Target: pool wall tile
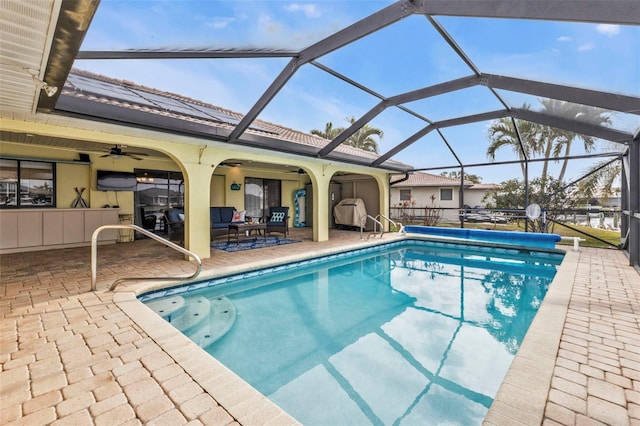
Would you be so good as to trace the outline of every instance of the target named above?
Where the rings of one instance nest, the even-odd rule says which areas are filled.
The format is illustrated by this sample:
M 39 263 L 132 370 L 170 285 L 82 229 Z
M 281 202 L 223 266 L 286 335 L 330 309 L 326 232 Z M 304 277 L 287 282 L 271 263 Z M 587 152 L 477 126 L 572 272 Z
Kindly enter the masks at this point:
M 517 254 L 522 252 L 518 249 L 481 245 L 473 245 L 461 243 L 432 241 L 428 239 L 416 238 L 410 238 L 398 241 L 380 244 L 354 250 L 331 254 L 284 264 L 267 267 L 231 275 L 215 278 L 209 280 L 167 289 L 152 290 L 139 295 L 138 299 L 143 302 L 188 291 L 193 288 L 201 289 L 267 274 L 284 271 L 294 268 L 301 268 L 323 262 L 338 260 L 369 253 L 413 245 L 425 247 L 451 248 L 456 250 L 479 251 L 483 253 L 490 252 L 504 254 Z M 535 248 L 533 252 L 531 248 L 525 248 L 530 254 L 535 253 L 555 254 L 559 263 L 563 257 L 558 250 L 553 253 L 544 252 L 545 248 Z

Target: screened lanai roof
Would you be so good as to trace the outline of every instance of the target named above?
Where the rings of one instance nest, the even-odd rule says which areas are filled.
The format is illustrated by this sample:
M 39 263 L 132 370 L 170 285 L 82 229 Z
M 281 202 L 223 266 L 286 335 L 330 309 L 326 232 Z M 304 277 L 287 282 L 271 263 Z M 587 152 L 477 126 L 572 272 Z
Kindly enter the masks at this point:
M 121 1 L 81 2 L 63 0 L 43 79 L 51 86 L 62 87 L 72 67 L 197 99 L 240 114 L 227 132 L 202 137 L 281 151 L 282 139 L 265 131 L 260 121 L 303 132 L 324 128 L 327 122 L 347 130 L 320 146 L 293 145 L 287 148 L 302 155 L 323 158 L 339 155 L 339 145 L 363 125 L 383 130 L 378 156 L 342 156 L 345 161 L 399 170 L 433 170 L 476 166 L 470 171 L 481 176 L 495 172 L 487 157 L 487 127 L 498 118 L 514 118 L 556 127 L 597 139 L 597 148 L 589 153 L 575 143 L 570 154 L 575 176 L 597 160 L 589 155 L 609 156 L 624 151 L 640 130 L 640 10 L 634 0 L 582 0 L 536 1 L 522 0 L 404 1 L 286 2 L 282 1 L 204 2 Z M 546 109 L 543 103 L 555 100 L 596 108 L 611 120 L 603 125 L 589 122 L 589 114 L 564 115 L 563 111 Z M 500 150 L 491 164 L 502 164 L 499 174 L 484 181 L 499 181 L 501 177 L 519 174 L 519 153 L 506 149 Z M 55 111 L 65 97 L 59 93 L 52 97 L 39 96 L 39 111 Z M 66 98 L 65 110 L 81 113 L 82 109 Z

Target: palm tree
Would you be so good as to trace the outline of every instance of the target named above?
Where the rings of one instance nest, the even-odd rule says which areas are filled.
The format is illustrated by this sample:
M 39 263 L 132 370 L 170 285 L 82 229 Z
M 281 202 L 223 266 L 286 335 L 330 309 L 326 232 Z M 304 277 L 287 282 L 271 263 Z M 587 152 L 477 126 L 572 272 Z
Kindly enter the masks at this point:
M 492 122 L 488 131 L 488 136 L 491 142 L 487 150 L 487 157 L 493 161 L 496 156 L 496 152 L 503 147 L 510 147 L 520 160 L 533 157 L 540 152 L 539 136 L 541 132 L 540 126 L 532 122 L 520 120 L 516 120 L 516 124 L 518 128 L 522 142 L 521 146 L 518 136 L 510 118 L 502 118 Z M 520 162 L 523 178 L 526 172 L 524 162 Z M 530 105 L 524 104 L 522 109 L 530 109 Z
M 493 121 L 487 134 L 491 142 L 487 150 L 487 155 L 491 160 L 495 160 L 496 151 L 502 147 L 509 146 L 517 153 L 520 159 L 524 159 L 525 153 L 527 158 L 538 156 L 547 159 L 543 164 L 541 179 L 547 180 L 549 162 L 553 158 L 570 156 L 572 143 L 577 139 L 582 140 L 585 151 L 589 152 L 594 148 L 596 138 L 521 120 L 515 120 L 523 141 L 524 153 L 521 148 L 511 121 L 508 117 Z M 605 125 L 610 123 L 610 118 L 605 110 L 552 99 L 540 99 L 545 114 L 578 120 L 598 125 Z M 569 158 L 565 158 L 557 180 L 563 181 Z M 530 109 L 530 105 L 524 104 L 522 109 Z M 525 167 L 521 162 L 521 167 L 524 177 Z
M 367 124 L 365 124 L 344 142 L 345 145 L 349 145 L 369 152 L 378 153 L 378 143 L 374 138 L 375 135 L 381 139 L 383 136 L 383 131 L 380 129 L 372 127 Z M 354 116 L 346 119 L 350 124 L 354 124 L 356 120 Z
M 316 129 L 311 130 L 311 134 L 316 135 L 325 139 L 332 140 L 334 139 L 341 133 L 346 129 L 341 127 L 334 128 L 332 122 L 327 122 L 325 126 L 325 130 L 323 131 Z
M 541 102 L 544 108 L 544 112 L 553 115 L 597 125 L 609 125 L 611 122 L 608 112 L 599 108 L 550 99 L 542 99 Z M 553 145 L 552 155 L 557 158 L 561 156 L 570 157 L 572 143 L 577 139 L 582 141 L 585 152 L 590 153 L 595 146 L 596 138 L 568 131 L 553 128 L 549 136 L 548 145 Z M 558 180 L 563 181 L 569 158 L 565 158 L 559 175 Z
M 378 143 L 374 138 L 375 135 L 382 139 L 383 134 L 383 130 L 372 127 L 367 124 L 363 126 L 343 142 L 346 145 L 352 146 L 369 152 L 378 153 Z M 317 135 L 326 139 L 333 140 L 347 128 L 341 127 L 333 127 L 332 121 L 325 124 L 325 130 L 323 131 L 316 129 L 311 130 L 311 134 Z M 355 116 L 345 119 L 351 124 L 356 122 Z
M 582 193 L 586 200 L 591 200 L 598 192 L 606 198 L 618 192 L 614 186 L 620 177 L 622 169 L 622 165 L 620 161 L 602 160 L 589 167 L 586 171 L 586 177 L 579 182 L 578 186 L 580 195 Z M 610 142 L 602 150 L 612 152 L 620 152 L 620 145 Z

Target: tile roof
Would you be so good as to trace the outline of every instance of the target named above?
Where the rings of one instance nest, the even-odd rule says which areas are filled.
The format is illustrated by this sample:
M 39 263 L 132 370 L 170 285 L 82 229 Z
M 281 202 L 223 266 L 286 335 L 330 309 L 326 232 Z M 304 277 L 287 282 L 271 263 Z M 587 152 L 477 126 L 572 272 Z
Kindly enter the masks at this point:
M 488 190 L 500 188 L 500 185 L 495 183 L 477 183 L 475 184 L 474 184 L 470 187 L 467 189 L 474 190 Z
M 113 89 L 122 88 L 153 94 L 169 100 L 176 100 L 182 103 L 192 104 L 213 110 L 228 118 L 228 123 L 223 120 L 207 119 L 206 114 L 196 114 L 192 115 L 176 110 L 167 109 L 139 98 L 141 102 L 137 102 L 134 96 L 121 96 L 116 89 L 107 96 L 104 90 L 93 92 L 74 86 L 72 78 L 68 79 L 63 89 L 62 94 L 80 99 L 146 113 L 198 124 L 212 128 L 223 129 L 229 132 L 235 128 L 235 124 L 243 118 L 243 114 L 177 94 L 163 91 L 124 80 L 120 80 L 82 70 L 73 69 L 69 76 L 78 76 L 96 82 L 107 83 L 99 89 L 112 87 Z M 321 137 L 282 126 L 262 120 L 256 119 L 246 131 L 245 133 L 273 138 L 319 149 L 327 145 L 330 141 Z M 342 144 L 334 151 L 353 156 L 374 160 L 380 156 L 378 154 Z M 403 163 L 392 160 L 388 163 L 403 165 Z M 412 168 L 408 165 L 404 165 L 408 169 Z
M 409 175 L 409 179 L 392 186 L 397 188 L 402 187 L 417 187 L 424 186 L 422 187 L 435 186 L 460 186 L 460 180 L 443 176 L 422 172 L 416 172 Z M 404 178 L 404 174 L 393 175 L 391 179 L 392 182 Z M 469 181 L 465 181 L 465 188 L 474 184 Z

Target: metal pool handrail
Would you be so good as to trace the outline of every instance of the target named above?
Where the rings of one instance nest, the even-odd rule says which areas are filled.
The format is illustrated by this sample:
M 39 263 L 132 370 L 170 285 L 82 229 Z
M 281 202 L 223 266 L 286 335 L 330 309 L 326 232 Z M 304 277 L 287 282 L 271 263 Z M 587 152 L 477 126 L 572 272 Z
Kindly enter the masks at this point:
M 370 215 L 366 215 L 361 217 L 360 226 L 360 240 L 364 239 L 363 238 L 363 234 L 364 226 L 366 222 L 367 219 L 371 219 L 375 223 L 379 224 L 381 229 L 380 232 L 380 237 L 382 237 L 384 233 L 384 231 L 382 223 L 375 218 Z M 367 239 L 372 235 L 374 234 L 370 234 Z M 374 226 L 374 233 L 375 231 L 375 224 Z
M 386 220 L 393 225 L 397 232 L 402 233 L 404 232 L 404 227 L 401 222 L 399 228 L 397 223 L 384 215 L 380 214 L 379 214 L 374 218 L 377 219 L 382 218 Z M 375 231 L 375 223 L 374 225 L 374 233 Z
M 91 242 L 91 291 L 96 291 L 97 271 L 97 239 L 100 232 L 106 229 L 132 229 L 141 233 L 155 240 L 196 260 L 197 264 L 197 270 L 190 277 L 131 277 L 121 278 L 115 281 L 110 288 L 112 292 L 118 284 L 124 281 L 151 280 L 174 280 L 182 278 L 186 281 L 195 278 L 200 274 L 202 266 L 202 262 L 198 255 L 174 243 L 151 232 L 139 226 L 131 224 L 120 224 L 118 225 L 104 225 L 99 227 L 93 232 Z

